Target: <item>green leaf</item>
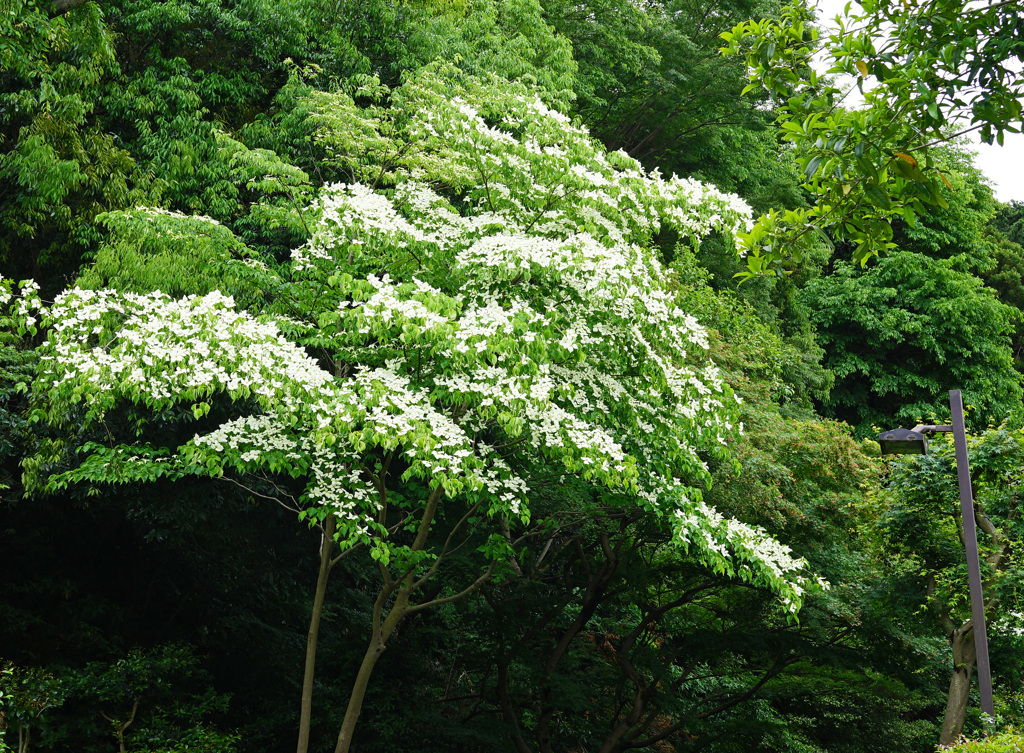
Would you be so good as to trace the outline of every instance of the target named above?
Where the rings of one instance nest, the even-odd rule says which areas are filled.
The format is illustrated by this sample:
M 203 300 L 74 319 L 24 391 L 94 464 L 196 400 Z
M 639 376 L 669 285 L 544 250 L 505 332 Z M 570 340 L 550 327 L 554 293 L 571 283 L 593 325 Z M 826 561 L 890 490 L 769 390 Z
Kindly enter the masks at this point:
M 809 160 L 805 168 L 804 173 L 809 180 L 816 172 L 822 161 L 823 157 L 820 155 L 816 155 Z

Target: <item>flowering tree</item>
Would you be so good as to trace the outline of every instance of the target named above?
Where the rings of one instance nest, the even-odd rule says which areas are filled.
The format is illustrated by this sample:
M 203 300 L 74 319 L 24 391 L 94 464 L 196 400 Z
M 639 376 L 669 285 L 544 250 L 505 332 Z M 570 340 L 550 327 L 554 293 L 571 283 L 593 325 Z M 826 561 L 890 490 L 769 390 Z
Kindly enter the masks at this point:
M 580 127 L 521 87 L 433 67 L 390 94 L 391 108 L 360 108 L 342 94 L 313 98 L 326 143 L 336 144 L 360 181 L 326 188 L 312 209 L 316 220 L 308 244 L 294 251 L 286 278 L 249 260 L 249 269 L 280 294 L 262 312 L 242 311 L 222 292 L 173 299 L 164 294 L 72 289 L 43 311 L 31 293 L 7 301 L 13 326 L 39 314 L 48 332 L 34 394 L 38 417 L 58 426 L 97 427 L 117 405 L 132 404 L 160 413 L 188 407 L 198 419 L 228 399 L 236 416 L 174 448 L 127 439 L 87 444 L 75 469 L 50 479 L 51 487 L 77 481 L 134 481 L 186 475 L 289 475 L 303 481 L 302 513 L 326 530 L 317 597 L 321 602 L 334 540 L 343 552 L 365 550 L 379 565 L 380 586 L 372 613 L 372 632 L 335 749 L 348 751 L 370 675 L 390 636 L 406 616 L 471 592 L 515 555 L 509 529 L 529 522 L 536 469 L 591 484 L 606 504 L 632 505 L 667 521 L 681 550 L 689 550 L 714 570 L 772 589 L 793 614 L 809 581 L 798 558 L 758 529 L 721 516 L 702 502 L 700 488 L 709 478 L 702 456 L 723 454 L 736 429 L 736 401 L 706 356 L 706 333 L 684 309 L 671 275 L 651 251 L 653 235 L 665 224 L 696 241 L 711 230 L 732 232 L 749 220 L 743 202 L 696 182 L 646 173 L 624 153 L 608 153 Z M 424 598 L 424 585 L 436 577 L 460 528 L 472 523 L 495 531 L 484 549 L 491 565 L 464 587 Z M 446 539 L 430 538 L 444 508 L 456 511 Z M 306 746 L 312 661 L 308 659 L 301 749 Z

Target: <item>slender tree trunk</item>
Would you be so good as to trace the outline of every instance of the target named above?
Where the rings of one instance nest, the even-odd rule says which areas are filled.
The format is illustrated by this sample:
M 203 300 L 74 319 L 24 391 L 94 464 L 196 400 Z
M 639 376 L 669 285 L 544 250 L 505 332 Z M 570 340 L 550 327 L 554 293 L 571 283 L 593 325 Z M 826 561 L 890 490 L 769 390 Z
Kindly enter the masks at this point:
M 939 745 L 950 745 L 960 736 L 965 722 L 967 706 L 969 702 L 971 680 L 976 660 L 976 648 L 972 620 L 955 629 L 949 615 L 949 608 L 939 602 L 938 611 L 943 627 L 951 643 L 954 664 L 940 738 Z M 975 505 L 976 526 L 992 541 L 994 551 L 985 559 L 995 573 L 1006 567 L 1007 539 L 988 517 L 980 506 Z M 985 611 L 990 614 L 999 606 L 998 596 L 992 596 L 985 605 Z M 932 599 L 936 590 L 935 577 L 931 573 L 928 578 L 927 596 Z M 992 579 L 984 583 L 985 590 L 992 592 Z M 960 524 L 962 542 L 963 538 L 962 524 Z
M 601 747 L 599 753 L 617 753 L 621 750 L 620 742 L 627 732 L 641 721 L 646 711 L 648 698 L 648 689 L 642 686 L 635 691 L 633 702 L 627 715 L 619 721 L 606 738 Z
M 418 586 L 411 572 L 398 580 L 394 580 L 382 564 L 384 582 L 372 609 L 372 636 L 356 677 L 336 744 L 335 753 L 348 753 L 351 747 L 355 727 L 359 717 L 369 681 L 376 663 L 385 650 L 387 642 L 398 625 L 410 611 L 409 599 Z M 439 485 L 429 494 L 411 551 L 422 551 L 426 546 L 429 532 L 441 498 L 444 492 L 443 487 Z M 396 596 L 394 602 L 382 620 L 385 605 L 392 595 Z
M 333 552 L 336 518 L 329 514 L 324 524 L 321 546 L 319 571 L 308 633 L 301 698 L 299 733 L 296 753 L 307 753 L 309 742 L 312 697 L 318 634 L 329 576 L 331 569 L 331 556 Z
M 959 737 L 963 730 L 970 693 L 971 678 L 976 659 L 975 639 L 972 625 L 968 623 L 954 631 L 951 640 L 954 664 L 940 738 L 939 745 L 950 745 Z
M 354 732 L 372 673 L 378 660 L 386 648 L 386 643 L 397 626 L 406 615 L 410 593 L 411 575 L 398 591 L 394 604 L 383 621 L 380 619 L 384 604 L 395 589 L 386 587 L 382 588 L 374 606 L 374 620 L 372 637 L 358 671 L 349 700 L 334 753 L 348 753 L 351 747 Z
M 496 692 L 502 711 L 502 719 L 510 728 L 510 735 L 515 746 L 517 753 L 533 753 L 523 736 L 515 711 L 514 705 L 508 687 L 508 667 L 512 657 L 512 653 L 499 657 L 497 661 L 497 669 Z

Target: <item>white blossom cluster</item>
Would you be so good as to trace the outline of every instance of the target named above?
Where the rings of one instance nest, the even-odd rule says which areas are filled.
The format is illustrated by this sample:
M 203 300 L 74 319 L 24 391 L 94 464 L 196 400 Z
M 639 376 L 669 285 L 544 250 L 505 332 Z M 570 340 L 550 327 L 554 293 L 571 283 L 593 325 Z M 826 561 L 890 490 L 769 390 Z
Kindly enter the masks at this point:
M 301 463 L 305 457 L 299 440 L 278 417 L 269 415 L 244 416 L 227 422 L 216 430 L 205 435 L 195 437 L 193 444 L 198 447 L 207 447 L 219 456 L 228 451 L 237 452 L 242 463 L 253 463 L 265 458 L 268 453 L 279 453 L 284 463 Z
M 362 304 L 359 314 L 365 320 L 375 320 L 387 326 L 397 321 L 415 322 L 421 328 L 428 329 L 450 322 L 449 318 L 433 311 L 418 297 L 426 300 L 440 292 L 428 285 L 414 278 L 411 283 L 396 285 L 387 272 L 380 277 L 371 274 L 366 279 L 368 284 L 374 289 L 374 293 Z M 364 324 L 360 331 L 367 334 L 370 330 L 369 326 Z
M 316 214 L 320 219 L 309 241 L 291 254 L 293 267 L 297 273 L 313 269 L 315 260 L 331 261 L 340 252 L 357 258 L 368 252 L 380 254 L 388 246 L 400 248 L 413 244 L 436 242 L 434 236 L 443 236 L 443 222 L 434 221 L 429 228 L 421 228 L 404 217 L 388 198 L 366 186 L 357 183 L 348 185 L 336 184 L 330 186 L 321 194 L 316 206 Z M 405 194 L 417 208 L 431 210 L 436 204 L 430 205 L 429 190 L 421 186 L 419 192 Z M 342 237 L 347 242 L 338 245 Z M 428 216 L 438 213 L 427 211 Z
M 374 516 L 375 493 L 361 474 L 360 455 L 373 448 L 400 451 L 413 469 L 458 491 L 490 489 L 502 507 L 518 509 L 525 490 L 499 456 L 482 464 L 469 437 L 449 416 L 434 409 L 428 399 L 410 386 L 408 378 L 386 369 L 361 369 L 350 381 L 336 381 L 294 344 L 283 338 L 273 324 L 263 323 L 233 309 L 231 299 L 218 293 L 175 300 L 158 293 L 143 295 L 106 291 L 74 290 L 61 296 L 47 313 L 50 334 L 42 356 L 45 365 L 35 393 L 58 416 L 82 404 L 87 420 L 98 419 L 120 399 L 160 408 L 182 402 L 196 404 L 220 391 L 234 398 L 255 398 L 262 412 L 232 420 L 178 449 L 186 466 L 208 473 L 223 473 L 226 467 L 309 474 L 306 501 L 331 508 L 348 527 L 344 534 L 351 541 L 367 533 Z
M 808 587 L 828 588 L 827 582 L 806 575 L 806 560 L 794 557 L 790 548 L 771 537 L 762 529 L 724 516 L 700 500 L 693 501 L 684 497 L 682 506 L 673 512 L 675 533 L 686 546 L 692 545 L 710 562 L 718 563 L 722 573 L 730 576 L 751 580 L 750 564 L 755 562 L 761 579 L 766 579 L 779 594 L 783 607 L 792 614 L 798 611 L 803 594 Z
M 55 405 L 69 406 L 83 400 L 91 414 L 100 415 L 120 397 L 161 407 L 186 399 L 194 402 L 221 390 L 233 397 L 254 397 L 268 407 L 283 402 L 290 407 L 333 392 L 332 378 L 305 355 L 301 348 L 283 338 L 274 325 L 262 323 L 234 309 L 233 299 L 215 291 L 202 297 L 192 296 L 176 300 L 158 292 L 145 295 L 102 290 L 73 289 L 59 296 L 47 313 L 51 328 L 42 360 L 49 367 L 43 370 L 37 387 Z
M 612 243 L 648 238 L 665 222 L 696 241 L 715 228 L 731 234 L 747 229 L 752 221 L 750 207 L 739 198 L 693 180 L 645 173 L 639 164 L 623 152 L 606 153 L 585 129 L 546 107 L 533 96 L 519 94 L 505 98 L 497 111 L 492 105 L 486 112 L 456 96 L 448 103 L 427 95 L 418 121 L 409 128 L 444 153 L 454 176 L 472 176 L 469 195 L 482 211 L 503 217 L 521 227 L 530 226 L 535 234 L 564 233 L 567 228 L 582 227 Z
M 18 291 L 15 295 L 13 281 L 0 278 L 0 327 L 10 330 L 19 331 L 27 331 L 35 328 L 43 311 L 43 306 L 40 296 L 40 290 L 38 284 L 33 280 L 24 280 L 17 284 Z
M 1017 612 L 1008 610 L 993 621 L 993 627 L 995 631 L 1004 635 L 1018 637 L 1024 637 L 1024 613 Z
M 341 528 L 349 543 L 367 539 L 370 533 L 368 525 L 369 515 L 375 506 L 376 490 L 360 471 L 358 456 L 342 443 L 329 446 L 323 443 L 314 428 L 304 423 L 295 424 L 273 415 L 260 415 L 231 420 L 209 434 L 196 436 L 182 451 L 188 462 L 205 466 L 205 461 L 213 459 L 222 465 L 229 464 L 240 470 L 268 469 L 274 472 L 305 473 L 309 480 L 304 496 L 307 503 L 329 509 L 341 522 Z M 324 403 L 310 417 L 322 426 L 331 423 Z

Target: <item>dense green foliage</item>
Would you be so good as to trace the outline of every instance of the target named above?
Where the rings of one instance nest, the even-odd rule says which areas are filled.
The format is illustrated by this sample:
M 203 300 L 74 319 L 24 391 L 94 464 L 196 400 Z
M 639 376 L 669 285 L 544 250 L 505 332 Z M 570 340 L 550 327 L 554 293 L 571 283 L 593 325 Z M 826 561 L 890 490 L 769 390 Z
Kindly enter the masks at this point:
M 977 411 L 971 418 L 981 427 L 1011 415 L 1021 403 L 1020 374 L 1015 370 L 1009 337 L 1021 315 L 1020 310 L 1001 302 L 980 279 L 959 268 L 961 259 L 938 259 L 904 250 L 887 256 L 865 271 L 847 262 L 837 262 L 834 274 L 814 280 L 800 294 L 817 306 L 811 315 L 826 353 L 826 366 L 836 375 L 836 386 L 827 403 L 831 413 L 855 426 L 864 435 L 870 434 L 872 426 L 889 428 L 886 424 L 911 425 L 935 411 L 936 397 L 964 384 L 967 400 Z
M 1020 56 L 1017 3 L 904 2 L 891 32 L 879 24 L 899 3 L 863 2 L 863 33 L 828 40 L 836 69 L 878 81 L 861 112 L 835 107 L 842 94 L 804 67 L 816 36 L 808 10 L 771 1 L 419 0 L 324 4 L 315 0 L 0 0 L 0 752 L 263 753 L 357 749 L 361 751 L 932 753 L 939 738 L 970 631 L 951 448 L 939 441 L 922 461 L 883 460 L 869 438 L 878 429 L 948 418 L 947 390 L 964 390 L 984 556 L 998 713 L 1007 724 L 1023 723 L 1024 621 L 1020 595 L 1024 205 L 998 205 L 965 152 L 933 144 L 960 112 L 993 137 L 1020 122 L 1019 85 L 1006 61 Z M 957 745 L 956 752 L 1018 750 L 1011 732 Z M 953 726 L 977 737 L 984 725 L 971 706 Z M 762 217 L 746 236 L 747 204 Z

